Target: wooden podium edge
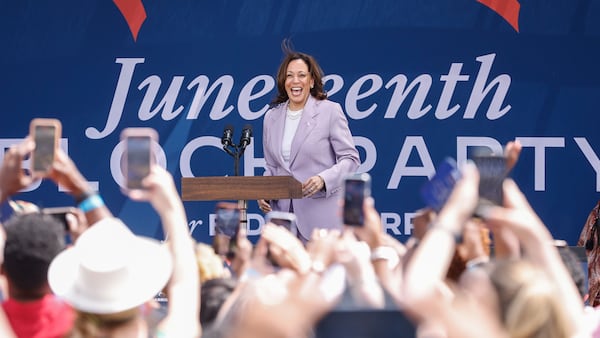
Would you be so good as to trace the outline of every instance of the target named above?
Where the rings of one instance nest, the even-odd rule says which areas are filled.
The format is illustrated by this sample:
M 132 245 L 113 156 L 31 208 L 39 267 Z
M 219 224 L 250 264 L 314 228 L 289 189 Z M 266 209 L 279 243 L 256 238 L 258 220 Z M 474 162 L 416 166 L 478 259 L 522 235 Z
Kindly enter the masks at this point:
M 301 183 L 291 176 L 217 176 L 213 177 L 185 177 L 181 179 L 182 201 L 206 201 L 229 200 L 286 199 L 297 199 L 302 198 L 302 192 Z

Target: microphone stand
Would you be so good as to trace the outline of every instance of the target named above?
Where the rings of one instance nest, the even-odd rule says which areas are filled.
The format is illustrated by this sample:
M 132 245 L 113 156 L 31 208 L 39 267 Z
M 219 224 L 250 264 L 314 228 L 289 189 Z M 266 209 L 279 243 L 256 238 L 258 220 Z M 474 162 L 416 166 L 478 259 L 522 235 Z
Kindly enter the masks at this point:
M 239 160 L 243 155 L 247 146 L 251 143 L 252 131 L 251 127 L 247 124 L 244 128 L 238 145 L 234 144 L 231 139 L 233 133 L 233 129 L 231 126 L 227 126 L 224 131 L 221 141 L 223 146 L 223 150 L 228 154 L 234 158 L 234 175 L 239 177 Z M 238 200 L 238 207 L 240 214 L 240 226 L 248 230 L 247 211 L 247 200 Z
M 227 145 L 224 145 L 223 148 L 229 155 L 233 157 L 234 161 L 234 176 L 239 176 L 239 161 L 243 153 L 243 150 L 240 151 L 238 145 L 233 144 L 228 147 Z M 228 148 L 231 147 L 232 149 Z
M 249 125 L 242 130 L 242 135 L 239 144 L 237 145 L 233 143 L 231 138 L 233 133 L 233 128 L 229 126 L 225 128 L 221 141 L 223 146 L 223 150 L 227 153 L 234 158 L 234 175 L 239 177 L 239 161 L 245 151 L 246 147 L 250 144 L 252 135 L 252 131 Z

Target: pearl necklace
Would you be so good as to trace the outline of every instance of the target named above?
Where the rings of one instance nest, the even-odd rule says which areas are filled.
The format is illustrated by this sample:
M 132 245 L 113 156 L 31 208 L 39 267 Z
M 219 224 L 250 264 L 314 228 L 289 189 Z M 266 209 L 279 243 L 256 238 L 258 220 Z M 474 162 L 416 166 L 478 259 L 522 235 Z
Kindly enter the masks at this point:
M 288 106 L 286 114 L 288 118 L 292 120 L 296 120 L 300 118 L 302 115 L 303 109 L 297 110 L 295 111 L 291 110 Z

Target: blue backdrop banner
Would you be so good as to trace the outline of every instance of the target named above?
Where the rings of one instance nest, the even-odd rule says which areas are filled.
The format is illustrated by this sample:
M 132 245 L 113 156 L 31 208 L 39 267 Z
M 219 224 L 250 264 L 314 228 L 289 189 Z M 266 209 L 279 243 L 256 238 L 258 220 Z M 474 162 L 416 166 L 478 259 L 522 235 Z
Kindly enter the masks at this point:
M 423 1 L 371 0 L 290 1 L 286 0 L 176 1 L 139 0 L 39 1 L 0 1 L 0 54 L 1 104 L 0 145 L 5 149 L 26 135 L 33 117 L 53 117 L 63 120 L 62 145 L 114 213 L 120 216 L 136 233 L 159 238 L 163 236 L 158 217 L 149 204 L 130 201 L 120 192 L 123 179 L 120 164 L 123 148 L 118 136 L 125 127 L 150 127 L 159 131 L 158 159 L 176 178 L 233 175 L 233 159 L 221 149 L 220 138 L 225 125 L 233 125 L 236 139 L 244 125 L 251 124 L 254 136 L 241 161 L 241 174 L 249 176 L 263 175 L 262 119 L 277 90 L 274 77 L 282 57 L 281 41 L 290 37 L 296 49 L 315 55 L 325 73 L 325 86 L 332 101 L 339 102 L 347 115 L 362 161 L 359 171 L 371 173 L 375 200 L 388 232 L 403 241 L 411 234 L 413 213 L 423 205 L 418 192 L 446 156 L 464 161 L 471 146 L 486 146 L 498 150 L 510 140 L 519 139 L 523 145 L 522 156 L 511 174 L 554 235 L 574 245 L 588 213 L 598 199 L 600 168 L 596 110 L 600 75 L 600 4 L 586 0 L 534 0 L 530 1 L 454 0 Z M 185 202 L 191 234 L 199 241 L 210 242 L 213 231 L 215 202 Z M 18 196 L 43 206 L 73 205 L 73 199 L 51 182 L 39 181 Z M 264 220 L 255 201 L 248 201 L 249 234 L 256 237 Z

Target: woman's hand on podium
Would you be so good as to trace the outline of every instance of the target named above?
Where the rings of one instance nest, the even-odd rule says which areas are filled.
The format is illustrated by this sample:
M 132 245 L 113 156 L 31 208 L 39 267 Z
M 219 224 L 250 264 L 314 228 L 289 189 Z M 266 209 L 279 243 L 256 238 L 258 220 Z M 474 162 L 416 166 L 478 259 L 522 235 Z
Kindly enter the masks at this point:
M 271 207 L 268 201 L 261 199 L 257 201 L 258 203 L 259 209 L 265 213 L 272 211 Z

